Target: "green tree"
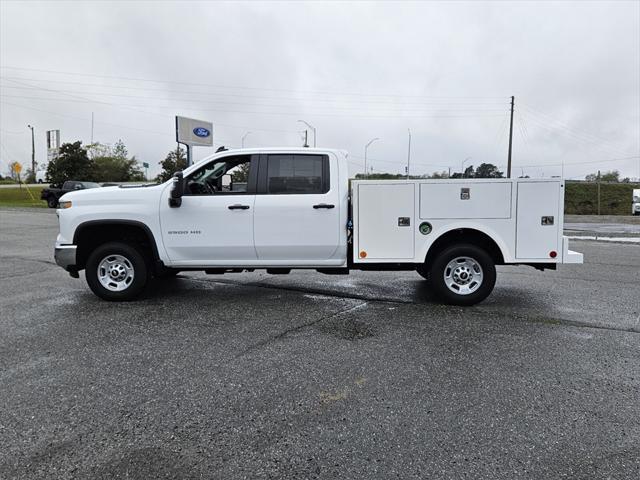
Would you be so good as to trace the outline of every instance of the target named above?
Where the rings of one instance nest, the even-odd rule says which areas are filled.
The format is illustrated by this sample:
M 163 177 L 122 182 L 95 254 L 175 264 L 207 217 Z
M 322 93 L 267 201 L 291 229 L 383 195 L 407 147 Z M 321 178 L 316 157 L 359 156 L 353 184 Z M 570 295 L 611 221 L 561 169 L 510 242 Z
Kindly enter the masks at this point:
M 248 182 L 250 163 L 248 162 L 240 165 L 232 170 L 231 174 L 233 183 L 244 183 Z
M 128 158 L 128 152 L 125 145 L 124 144 L 121 139 L 119 139 L 114 146 L 112 150 L 112 152 L 113 156 L 117 158 L 121 158 L 125 159 Z
M 487 163 L 483 163 L 476 169 L 474 177 L 477 178 L 503 178 L 503 172 L 499 171 L 495 165 Z
M 30 168 L 29 167 L 26 171 L 26 174 L 24 180 L 26 184 L 36 183 L 36 176 L 32 169 Z
M 162 183 L 170 179 L 173 175 L 175 173 L 182 170 L 188 166 L 184 149 L 179 147 L 177 150 L 173 150 L 169 152 L 164 160 L 158 163 L 161 165 L 162 169 L 161 173 L 155 178 L 158 182 Z
M 88 156 L 90 159 L 94 159 L 98 157 L 107 157 L 112 155 L 112 149 L 110 145 L 97 142 L 93 142 L 95 143 L 89 144 L 85 147 L 87 151 Z
M 449 178 L 449 175 L 447 171 L 443 171 L 439 172 L 433 172 L 433 173 L 430 177 L 430 178 L 435 179 L 445 179 Z
M 589 182 L 594 182 L 598 181 L 598 177 L 601 182 L 605 182 L 616 183 L 620 182 L 620 172 L 616 170 L 614 170 L 601 173 L 599 172 L 586 175 L 585 180 Z
M 464 178 L 474 178 L 475 176 L 475 171 L 473 166 L 471 165 L 466 168 L 463 173 L 457 172 L 456 172 L 451 175 L 451 178 L 455 179 Z
M 118 140 L 113 147 L 97 142 L 87 147 L 89 155 L 93 162 L 93 176 L 96 182 L 115 182 L 144 181 L 144 175 L 141 170 L 135 157 L 128 158 L 128 152 L 122 140 Z
M 93 159 L 94 169 L 94 179 L 98 182 L 117 182 L 144 181 L 144 176 L 135 157 L 130 158 L 123 158 L 109 156 L 105 157 L 97 157 Z
M 88 158 L 87 151 L 82 145 L 81 140 L 73 143 L 65 143 L 61 145 L 59 155 L 48 164 L 47 171 L 47 176 L 52 184 L 59 185 L 68 180 L 79 180 L 90 181 L 94 180 L 93 169 L 93 161 Z

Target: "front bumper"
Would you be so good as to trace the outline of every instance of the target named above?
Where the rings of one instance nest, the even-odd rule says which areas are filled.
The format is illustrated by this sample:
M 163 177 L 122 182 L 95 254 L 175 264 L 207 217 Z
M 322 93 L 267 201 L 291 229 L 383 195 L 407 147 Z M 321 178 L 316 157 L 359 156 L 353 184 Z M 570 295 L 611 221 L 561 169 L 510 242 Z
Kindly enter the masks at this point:
M 60 245 L 55 247 L 54 256 L 56 264 L 70 272 L 75 271 L 76 261 L 76 257 L 77 245 Z

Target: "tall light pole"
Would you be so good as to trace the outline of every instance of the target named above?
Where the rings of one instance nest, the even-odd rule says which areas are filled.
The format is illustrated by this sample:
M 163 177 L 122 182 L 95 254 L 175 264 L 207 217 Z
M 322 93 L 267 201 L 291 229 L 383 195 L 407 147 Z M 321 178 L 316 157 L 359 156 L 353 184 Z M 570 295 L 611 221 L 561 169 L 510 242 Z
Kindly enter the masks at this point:
M 315 127 L 311 125 L 307 122 L 303 120 L 298 120 L 297 122 L 303 123 L 313 131 L 313 146 L 314 148 L 317 146 L 316 137 L 317 132 Z
M 252 133 L 251 131 L 247 131 L 242 137 L 241 142 L 241 147 L 244 148 L 244 143 L 245 139 L 248 135 Z
M 465 174 L 464 165 L 467 161 L 471 159 L 473 157 L 467 157 L 462 163 L 462 170 L 461 175 L 462 173 L 462 178 L 465 178 Z
M 376 137 L 376 138 L 371 139 L 365 146 L 364 151 L 364 162 L 365 178 L 369 177 L 368 176 L 367 167 L 367 153 L 368 147 L 375 141 L 380 139 Z
M 32 149 L 32 175 L 36 175 L 35 151 L 34 131 L 34 127 L 28 124 L 28 128 L 31 129 Z
M 408 130 L 408 150 L 407 169 L 407 179 L 409 179 L 410 173 L 410 165 L 411 145 L 411 133 L 409 128 Z
M 512 150 L 513 128 L 514 104 L 514 96 L 511 96 L 510 113 L 510 127 L 509 131 L 508 152 L 507 177 L 507 178 L 511 178 L 512 156 Z

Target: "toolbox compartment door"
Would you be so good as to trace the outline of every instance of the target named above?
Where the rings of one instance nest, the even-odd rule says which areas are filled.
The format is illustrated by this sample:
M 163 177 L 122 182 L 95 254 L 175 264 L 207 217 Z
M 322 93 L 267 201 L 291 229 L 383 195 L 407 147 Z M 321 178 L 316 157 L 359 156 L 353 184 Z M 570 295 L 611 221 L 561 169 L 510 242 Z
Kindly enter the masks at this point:
M 511 217 L 512 182 L 481 182 L 471 181 L 445 182 L 441 181 L 420 183 L 420 219 L 505 219 Z
M 551 251 L 559 252 L 559 228 L 563 223 L 561 218 L 562 212 L 560 208 L 560 182 L 538 182 L 517 182 L 517 190 L 516 255 L 517 259 L 547 259 L 552 260 L 549 255 Z
M 413 259 L 414 255 L 415 221 L 415 184 L 362 184 L 358 185 L 358 251 L 353 255 L 364 261 L 395 259 L 402 260 Z M 361 252 L 366 252 L 366 257 L 362 259 Z

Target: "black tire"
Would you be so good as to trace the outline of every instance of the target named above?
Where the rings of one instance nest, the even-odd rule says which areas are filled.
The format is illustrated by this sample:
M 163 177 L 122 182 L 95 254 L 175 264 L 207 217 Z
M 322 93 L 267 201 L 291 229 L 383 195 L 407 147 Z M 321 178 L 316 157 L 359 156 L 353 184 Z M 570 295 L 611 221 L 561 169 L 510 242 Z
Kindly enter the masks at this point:
M 105 300 L 112 301 L 126 301 L 134 299 L 139 295 L 147 284 L 148 274 L 148 267 L 144 257 L 137 249 L 132 246 L 125 243 L 117 242 L 111 242 L 99 246 L 90 254 L 85 267 L 85 274 L 87 282 L 91 290 L 99 297 Z M 117 258 L 122 258 L 127 261 L 121 261 L 127 271 L 133 270 L 132 280 L 129 284 L 123 283 L 124 289 L 117 291 L 107 288 L 101 281 L 98 273 L 98 269 L 101 263 L 110 256 Z M 113 282 L 114 285 L 121 282 Z
M 49 208 L 57 208 L 58 204 L 58 202 L 56 198 L 52 196 L 49 196 L 47 199 L 47 204 Z
M 468 306 L 476 304 L 487 298 L 495 286 L 496 276 L 495 263 L 489 254 L 481 248 L 470 244 L 456 244 L 441 251 L 437 255 L 429 269 L 431 287 L 438 298 L 445 303 L 462 306 Z M 459 266 L 453 269 L 448 267 L 450 263 L 463 258 L 471 260 L 471 262 L 459 260 L 455 264 Z M 447 286 L 446 274 L 453 288 Z M 480 270 L 473 270 L 479 266 Z M 456 291 L 456 287 L 460 293 Z
M 40 178 L 37 182 L 38 184 L 42 184 L 43 182 Z

